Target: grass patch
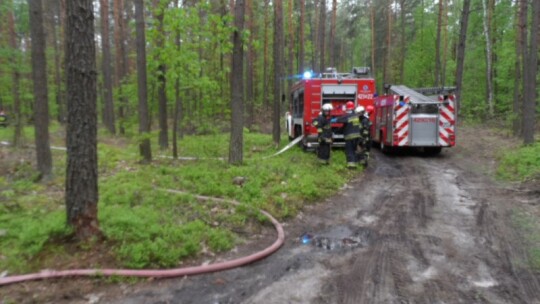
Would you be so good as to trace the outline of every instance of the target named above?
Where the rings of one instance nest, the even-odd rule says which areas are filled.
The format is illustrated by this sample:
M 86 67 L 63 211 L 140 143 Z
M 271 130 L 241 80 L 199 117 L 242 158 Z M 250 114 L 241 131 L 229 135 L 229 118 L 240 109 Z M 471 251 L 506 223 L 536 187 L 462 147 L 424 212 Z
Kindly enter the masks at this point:
M 497 176 L 500 178 L 510 180 L 519 180 L 521 181 L 531 179 L 540 179 L 540 142 L 528 146 L 524 146 L 518 149 L 504 152 L 501 157 L 497 172 Z
M 244 136 L 244 165 L 232 166 L 227 163 L 229 134 L 216 134 L 184 137 L 179 143 L 179 155 L 200 158 L 196 162 L 171 159 L 171 150 L 159 150 L 157 143 L 152 142 L 154 159 L 151 165 L 140 165 L 137 144 L 131 140 L 107 136 L 101 131 L 98 147 L 99 173 L 99 222 L 106 239 L 104 246 L 111 250 L 118 266 L 133 268 L 157 268 L 176 267 L 187 259 L 210 253 L 230 250 L 247 235 L 256 232 L 254 227 L 267 224 L 265 218 L 254 210 L 262 208 L 281 220 L 293 218 L 305 204 L 310 204 L 333 194 L 348 180 L 361 171 L 346 170 L 343 150 L 333 150 L 331 165 L 320 167 L 314 153 L 307 153 L 296 147 L 276 157 L 264 158 L 278 151 L 274 146 L 270 135 L 246 132 Z M 71 233 L 65 226 L 64 186 L 66 159 L 64 150 L 53 150 L 54 178 L 46 184 L 37 183 L 33 159 L 12 162 L 7 176 L 0 179 L 0 271 L 8 270 L 10 274 L 22 273 L 49 266 L 52 254 L 67 260 L 74 247 L 61 247 L 58 242 Z M 236 200 L 241 206 L 198 199 L 193 195 L 199 195 Z M 10 141 L 8 132 L 0 129 L 0 140 Z M 32 155 L 4 147 L 0 151 L 17 154 Z M 244 177 L 244 184 L 238 185 L 232 181 L 237 177 Z M 181 190 L 189 194 L 170 193 L 163 189 Z M 88 245 L 81 251 L 92 251 L 93 245 Z M 73 260 L 83 256 L 75 254 Z M 63 134 L 60 130 L 53 134 Z
M 521 235 L 523 235 L 525 239 L 526 244 L 528 248 L 528 253 L 529 263 L 531 267 L 537 270 L 540 270 L 540 224 L 537 219 L 537 218 L 533 216 L 522 211 L 513 211 L 512 218 L 517 227 L 522 231 Z

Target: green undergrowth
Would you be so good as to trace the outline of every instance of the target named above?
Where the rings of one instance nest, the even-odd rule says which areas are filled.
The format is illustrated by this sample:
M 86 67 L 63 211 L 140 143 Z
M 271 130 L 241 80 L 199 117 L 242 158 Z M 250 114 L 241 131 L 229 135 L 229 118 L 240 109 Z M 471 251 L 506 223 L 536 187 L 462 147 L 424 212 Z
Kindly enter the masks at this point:
M 516 149 L 502 152 L 499 161 L 499 165 L 497 169 L 497 177 L 504 180 L 517 181 L 523 181 L 533 184 L 540 181 L 540 141 L 534 144 L 520 147 Z M 540 225 L 536 217 L 528 213 L 523 208 L 515 208 L 513 216 L 514 222 L 522 232 L 521 235 L 523 235 L 528 248 L 528 253 L 529 263 L 535 270 L 540 270 Z
M 540 272 L 540 224 L 536 217 L 523 211 L 519 211 L 515 210 L 512 214 L 513 221 L 518 227 L 522 231 L 521 235 L 523 235 L 528 249 L 528 257 L 530 266 Z
M 346 170 L 343 150 L 335 150 L 332 155 L 332 163 L 328 166 L 319 166 L 314 153 L 304 152 L 297 146 L 278 156 L 266 158 L 279 150 L 273 145 L 271 136 L 245 132 L 244 137 L 244 163 L 236 167 L 227 163 L 229 134 L 187 136 L 179 141 L 179 156 L 197 157 L 198 160 L 173 160 L 171 149 L 160 150 L 153 141 L 153 162 L 148 165 L 141 165 L 137 144 L 129 140 L 100 136 L 98 147 L 99 167 L 99 224 L 118 267 L 139 268 L 158 268 L 177 267 L 192 258 L 230 250 L 251 235 L 260 231 L 262 225 L 271 225 L 258 210 L 263 209 L 281 221 L 291 219 L 307 204 L 312 204 L 333 194 L 350 179 L 361 172 Z M 35 182 L 36 175 L 30 160 L 11 164 L 9 174 L 0 178 L 0 272 L 19 273 L 37 270 L 49 266 L 40 264 L 40 260 L 48 261 L 43 255 L 50 252 L 60 256 L 69 256 L 55 240 L 61 240 L 71 234 L 65 225 L 64 187 L 65 179 L 65 151 L 53 149 L 54 177 L 48 181 Z M 239 205 L 213 200 L 204 200 L 197 196 L 215 197 L 235 201 Z M 91 252 L 93 246 L 82 246 L 79 250 Z M 0 132 L 0 140 L 5 140 L 6 134 Z M 99 267 L 99 262 L 88 266 Z M 19 153 L 12 150 L 7 153 Z
M 502 154 L 497 172 L 498 177 L 509 180 L 519 180 L 521 181 L 531 179 L 540 180 L 540 142 L 536 142 L 535 144 L 521 147 L 515 150 L 507 151 Z

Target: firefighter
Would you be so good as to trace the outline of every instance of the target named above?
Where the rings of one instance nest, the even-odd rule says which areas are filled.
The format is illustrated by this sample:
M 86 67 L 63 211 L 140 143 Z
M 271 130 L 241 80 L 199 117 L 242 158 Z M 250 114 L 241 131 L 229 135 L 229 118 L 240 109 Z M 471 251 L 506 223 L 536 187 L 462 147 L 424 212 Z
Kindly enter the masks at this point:
M 367 107 L 368 111 L 362 106 L 358 106 L 355 110 L 356 114 L 358 114 L 361 122 L 361 135 L 358 141 L 357 151 L 358 153 L 358 159 L 362 162 L 364 166 L 367 166 L 369 158 L 371 144 L 370 131 L 371 126 L 371 122 L 369 118 L 369 113 L 373 111 L 372 105 Z
M 345 106 L 346 111 L 344 115 L 338 118 L 332 119 L 332 122 L 344 123 L 343 131 L 344 135 L 345 143 L 345 150 L 347 163 L 347 167 L 353 169 L 357 167 L 358 159 L 357 161 L 356 151 L 358 143 L 358 139 L 360 138 L 360 120 L 358 115 L 354 111 L 355 106 L 353 101 L 348 101 Z
M 319 145 L 317 150 L 317 154 L 320 164 L 329 164 L 330 154 L 331 150 L 332 138 L 331 118 L 330 113 L 333 109 L 332 103 L 327 103 L 322 106 L 322 111 L 318 117 L 314 120 L 312 124 L 317 128 L 318 136 L 318 141 Z

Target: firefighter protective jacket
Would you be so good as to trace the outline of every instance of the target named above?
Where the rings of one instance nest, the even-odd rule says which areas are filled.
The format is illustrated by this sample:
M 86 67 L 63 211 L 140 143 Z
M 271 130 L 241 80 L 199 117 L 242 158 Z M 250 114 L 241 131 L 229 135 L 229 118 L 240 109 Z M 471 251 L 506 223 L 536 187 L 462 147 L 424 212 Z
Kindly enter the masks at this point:
M 345 140 L 349 140 L 357 138 L 359 138 L 361 134 L 360 133 L 361 124 L 360 119 L 358 115 L 354 113 L 348 113 L 343 116 L 337 118 L 336 122 L 340 123 L 344 123 L 344 129 L 343 131 Z
M 360 117 L 361 121 L 361 134 L 363 138 L 368 139 L 370 136 L 370 129 L 372 124 L 368 116 L 364 115 L 363 115 Z
M 319 142 L 333 143 L 332 142 L 332 136 L 333 136 L 330 119 L 326 117 L 323 115 L 319 115 L 313 122 L 312 124 L 317 128 Z

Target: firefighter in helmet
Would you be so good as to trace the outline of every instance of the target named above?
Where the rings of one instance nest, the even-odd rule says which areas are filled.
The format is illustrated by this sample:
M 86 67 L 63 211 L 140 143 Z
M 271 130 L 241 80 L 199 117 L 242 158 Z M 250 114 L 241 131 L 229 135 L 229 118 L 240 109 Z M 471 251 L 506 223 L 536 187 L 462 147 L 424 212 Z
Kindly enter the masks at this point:
M 322 111 L 318 117 L 313 121 L 313 125 L 317 128 L 318 136 L 318 141 L 319 145 L 317 151 L 317 155 L 320 163 L 325 164 L 329 164 L 332 140 L 331 116 L 330 112 L 334 109 L 331 103 L 327 103 L 322 106 Z
M 370 131 L 371 126 L 371 122 L 369 118 L 369 114 L 373 109 L 370 104 L 366 109 L 362 106 L 358 106 L 355 110 L 356 113 L 359 117 L 361 124 L 360 128 L 361 130 L 361 135 L 358 141 L 357 151 L 357 155 L 358 159 L 362 162 L 365 167 L 368 163 L 371 144 Z M 366 111 L 367 108 L 370 111 Z
M 348 101 L 345 106 L 345 114 L 338 118 L 333 119 L 332 122 L 344 123 L 343 130 L 345 142 L 345 150 L 347 163 L 347 167 L 353 169 L 357 167 L 358 159 L 357 161 L 356 151 L 358 143 L 358 139 L 360 138 L 360 125 L 361 125 L 359 117 L 356 113 L 354 113 L 355 106 L 353 101 Z

